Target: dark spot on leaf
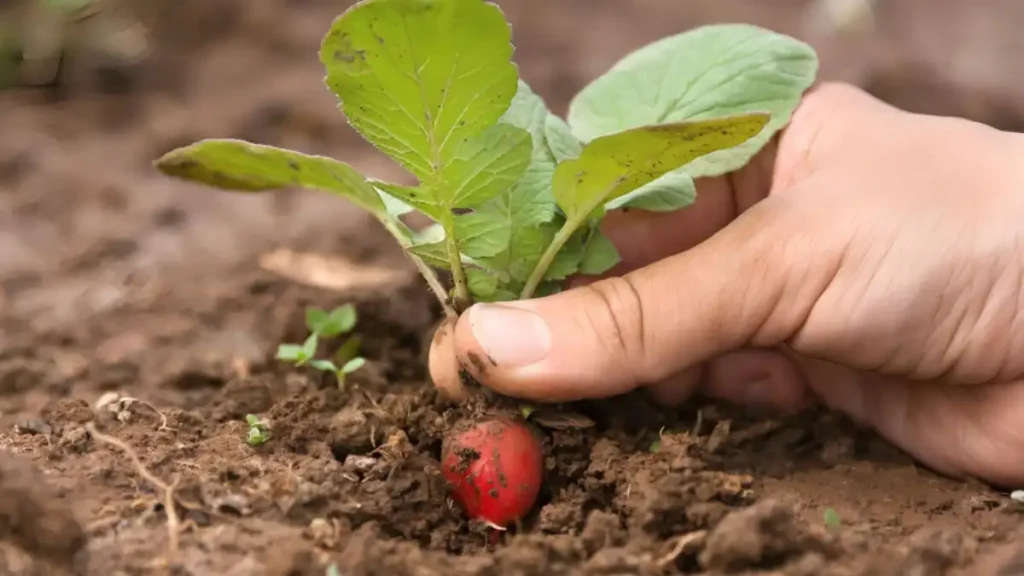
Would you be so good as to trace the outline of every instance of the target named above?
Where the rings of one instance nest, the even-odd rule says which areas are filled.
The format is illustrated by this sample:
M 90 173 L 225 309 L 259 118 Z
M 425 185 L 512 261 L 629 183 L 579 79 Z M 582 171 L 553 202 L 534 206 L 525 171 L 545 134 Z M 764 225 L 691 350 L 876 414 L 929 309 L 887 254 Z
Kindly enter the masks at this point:
M 289 168 L 294 171 L 298 172 L 302 170 L 299 164 L 293 159 L 288 159 L 287 163 Z

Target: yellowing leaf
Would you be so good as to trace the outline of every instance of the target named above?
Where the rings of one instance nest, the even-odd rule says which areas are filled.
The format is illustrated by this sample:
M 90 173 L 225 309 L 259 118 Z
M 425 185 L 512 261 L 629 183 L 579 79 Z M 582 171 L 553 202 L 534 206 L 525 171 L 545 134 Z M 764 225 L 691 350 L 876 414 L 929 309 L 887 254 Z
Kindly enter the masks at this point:
M 707 154 L 739 145 L 756 136 L 771 119 L 765 112 L 698 121 L 641 127 L 598 138 L 586 145 L 579 157 L 559 164 L 553 177 L 553 192 L 556 202 L 566 215 L 568 221 L 577 225 L 591 216 L 607 202 L 624 195 Z
M 268 146 L 230 139 L 208 139 L 169 152 L 155 162 L 155 167 L 166 175 L 233 191 L 257 192 L 299 187 L 329 192 L 342 196 L 379 217 L 386 213 L 384 203 L 376 190 L 362 175 L 349 165 L 327 157 L 312 156 Z

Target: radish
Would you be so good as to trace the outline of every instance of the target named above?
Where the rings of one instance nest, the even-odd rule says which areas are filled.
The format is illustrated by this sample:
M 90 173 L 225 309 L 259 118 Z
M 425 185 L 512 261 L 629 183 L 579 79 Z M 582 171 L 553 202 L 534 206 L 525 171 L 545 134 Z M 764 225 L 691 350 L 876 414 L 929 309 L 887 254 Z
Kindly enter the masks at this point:
M 524 517 L 532 508 L 539 493 L 543 475 L 543 453 L 539 439 L 525 422 L 506 417 L 495 417 L 468 427 L 458 427 L 446 438 L 442 447 L 442 470 L 455 499 L 470 518 L 480 520 L 492 528 L 502 530 Z

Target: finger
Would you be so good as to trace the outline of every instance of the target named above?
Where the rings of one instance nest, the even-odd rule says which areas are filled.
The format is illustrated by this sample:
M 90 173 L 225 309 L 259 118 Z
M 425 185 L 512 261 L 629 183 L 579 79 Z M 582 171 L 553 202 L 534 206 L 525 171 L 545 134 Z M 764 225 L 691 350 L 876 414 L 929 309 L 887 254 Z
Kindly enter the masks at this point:
M 795 227 L 789 218 L 802 222 L 805 215 L 791 210 L 789 204 L 771 199 L 758 205 L 707 241 L 694 248 L 618 278 L 611 278 L 538 300 L 472 306 L 456 326 L 455 343 L 463 364 L 480 382 L 506 394 L 543 401 L 559 401 L 615 395 L 660 380 L 760 337 L 756 345 L 776 345 L 792 334 L 835 267 L 828 258 L 810 250 L 824 245 L 789 237 Z M 790 277 L 800 278 L 800 283 L 787 282 Z
M 697 195 L 693 204 L 681 210 L 670 212 L 655 212 L 627 209 L 610 212 L 602 222 L 602 232 L 609 238 L 619 251 L 622 262 L 603 276 L 620 275 L 690 248 L 706 240 L 730 222 L 738 215 L 766 197 L 770 191 L 778 141 L 777 135 L 747 166 L 735 173 L 724 177 L 706 178 L 696 180 Z
M 622 261 L 608 274 L 621 274 L 649 264 L 690 248 L 708 238 L 731 221 L 736 215 L 735 204 L 729 182 L 723 178 L 706 179 L 699 183 L 698 196 L 693 204 L 679 211 L 667 212 L 654 212 L 630 209 L 610 212 L 602 222 L 601 229 L 618 251 Z
M 666 407 L 677 407 L 692 396 L 698 387 L 703 376 L 703 366 L 697 366 L 686 369 L 663 380 L 647 387 L 647 391 L 654 401 Z
M 739 404 L 769 408 L 780 411 L 791 411 L 804 407 L 807 399 L 807 389 L 798 369 L 786 356 L 773 350 L 761 349 L 745 349 L 720 355 L 709 363 L 706 382 L 701 391 L 709 396 Z
M 879 434 L 934 470 L 955 477 L 974 477 L 1004 487 L 1019 487 L 1024 481 L 1024 462 L 1014 456 L 1024 450 L 1024 382 L 964 388 L 873 375 L 818 360 L 802 359 L 801 364 L 810 386 L 825 404 L 848 414 L 854 419 L 876 430 Z

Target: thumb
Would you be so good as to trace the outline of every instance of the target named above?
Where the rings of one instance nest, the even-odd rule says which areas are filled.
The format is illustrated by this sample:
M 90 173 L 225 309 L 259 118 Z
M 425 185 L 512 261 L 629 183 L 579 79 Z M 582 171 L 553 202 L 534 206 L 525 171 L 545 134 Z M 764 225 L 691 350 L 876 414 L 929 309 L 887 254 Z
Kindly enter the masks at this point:
M 807 226 L 792 226 L 798 207 L 782 195 L 760 202 L 708 240 L 686 251 L 620 277 L 605 279 L 552 296 L 528 301 L 473 305 L 455 326 L 454 348 L 461 365 L 481 383 L 503 394 L 540 401 L 564 401 L 611 396 L 659 381 L 686 368 L 745 345 L 770 346 L 783 342 L 795 332 L 812 305 L 816 282 L 820 291 L 828 280 L 811 278 L 825 268 L 809 251 L 815 244 L 791 233 Z

